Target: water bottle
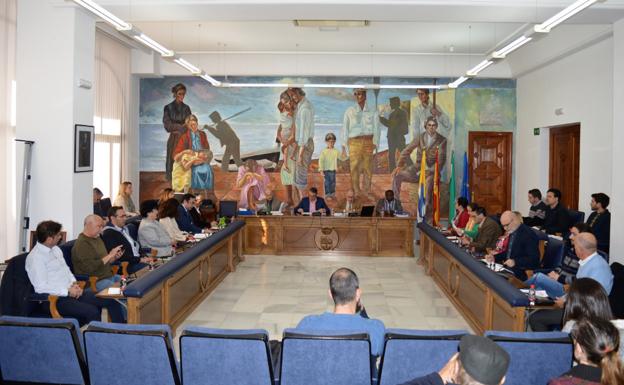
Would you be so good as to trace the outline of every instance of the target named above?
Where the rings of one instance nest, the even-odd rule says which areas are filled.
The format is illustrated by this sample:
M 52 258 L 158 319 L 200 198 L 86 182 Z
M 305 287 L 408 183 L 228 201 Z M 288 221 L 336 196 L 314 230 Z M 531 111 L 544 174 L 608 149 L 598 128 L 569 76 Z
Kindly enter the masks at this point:
M 123 292 L 125 289 L 127 284 L 127 280 L 125 275 L 122 275 L 121 278 L 120 284 L 120 288 Z
M 535 306 L 536 300 L 536 294 L 535 285 L 531 284 L 529 289 L 528 296 L 529 304 L 531 307 Z

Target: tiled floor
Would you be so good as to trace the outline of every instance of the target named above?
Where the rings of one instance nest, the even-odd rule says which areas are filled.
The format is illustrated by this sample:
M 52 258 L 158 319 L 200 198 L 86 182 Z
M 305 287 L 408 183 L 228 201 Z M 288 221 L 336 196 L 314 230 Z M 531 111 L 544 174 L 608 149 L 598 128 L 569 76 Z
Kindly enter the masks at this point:
M 349 267 L 358 274 L 362 291 L 362 301 L 370 317 L 380 319 L 385 323 L 386 327 L 420 329 L 471 329 L 424 271 L 414 258 L 332 257 L 286 256 L 248 256 L 245 261 L 238 265 L 236 272 L 229 274 L 217 288 L 187 319 L 176 334 L 180 335 L 182 328 L 188 325 L 222 328 L 262 328 L 268 331 L 272 339 L 280 339 L 283 329 L 295 326 L 305 315 L 321 313 L 334 307 L 328 295 L 328 281 L 332 272 L 340 267 Z

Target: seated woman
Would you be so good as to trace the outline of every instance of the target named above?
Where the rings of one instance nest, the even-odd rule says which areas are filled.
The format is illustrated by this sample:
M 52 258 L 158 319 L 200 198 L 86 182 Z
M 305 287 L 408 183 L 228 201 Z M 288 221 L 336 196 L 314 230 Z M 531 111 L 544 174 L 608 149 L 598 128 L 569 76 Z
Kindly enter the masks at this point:
M 199 130 L 198 120 L 195 115 L 189 115 L 185 121 L 185 126 L 187 129 L 180 137 L 173 152 L 174 160 L 172 172 L 172 186 L 175 192 L 188 192 L 191 188 L 195 190 L 213 190 L 213 172 L 209 162 L 213 159 L 206 133 Z
M 455 218 L 452 224 L 453 229 L 461 229 L 463 230 L 466 226 L 470 218 L 470 216 L 467 210 L 468 200 L 464 197 L 459 197 L 456 201 L 455 207 L 456 209 L 456 213 Z
M 618 351 L 620 343 L 620 336 L 618 330 L 611 322 L 600 319 L 583 319 L 576 324 L 571 333 L 574 344 L 574 359 L 579 364 L 559 377 L 549 381 L 548 385 L 571 385 L 575 384 L 594 385 L 619 385 L 624 384 L 624 367 L 618 356 Z
M 156 202 L 152 200 L 148 200 L 143 202 L 140 207 L 140 211 L 143 218 L 138 229 L 138 241 L 143 248 L 149 248 L 156 251 L 156 256 L 163 257 L 172 255 L 172 248 L 176 243 L 170 236 L 166 229 L 158 221 L 158 206 Z
M 177 223 L 176 219 L 178 211 L 179 202 L 174 198 L 168 200 L 160 207 L 159 211 L 160 223 L 164 228 L 169 235 L 171 239 L 177 242 L 184 242 L 189 240 L 193 238 L 193 236 L 187 233 L 180 230 Z
M 159 206 L 165 202 L 169 199 L 174 198 L 175 194 L 173 189 L 171 188 L 164 188 L 161 192 L 157 201 L 158 205 Z
M 265 192 L 270 181 L 268 176 L 262 166 L 258 165 L 256 161 L 252 159 L 247 159 L 243 165 L 239 167 L 236 183 L 237 187 L 241 189 L 240 198 L 238 206 L 241 208 L 247 208 L 251 210 L 257 210 L 257 202 L 266 199 Z
M 129 217 L 138 216 L 139 214 L 136 208 L 131 196 L 133 191 L 132 183 L 128 181 L 123 181 L 119 187 L 118 194 L 113 202 L 113 206 L 119 206 L 123 208 L 128 218 Z
M 476 238 L 478 232 L 479 224 L 476 220 L 476 210 L 478 207 L 478 203 L 472 202 L 466 205 L 466 211 L 469 217 L 468 221 L 463 229 L 456 229 L 456 233 L 460 236 L 464 235 L 472 239 Z

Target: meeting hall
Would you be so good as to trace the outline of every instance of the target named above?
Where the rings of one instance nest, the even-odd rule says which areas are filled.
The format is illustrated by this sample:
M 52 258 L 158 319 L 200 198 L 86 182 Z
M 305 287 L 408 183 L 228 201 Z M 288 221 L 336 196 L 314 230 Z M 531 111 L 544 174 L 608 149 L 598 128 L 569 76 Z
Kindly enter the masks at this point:
M 513 385 L 624 384 L 624 238 L 624 174 L 618 171 L 624 155 L 624 0 L 22 0 L 0 0 L 0 305 L 0 384 L 292 385 Z

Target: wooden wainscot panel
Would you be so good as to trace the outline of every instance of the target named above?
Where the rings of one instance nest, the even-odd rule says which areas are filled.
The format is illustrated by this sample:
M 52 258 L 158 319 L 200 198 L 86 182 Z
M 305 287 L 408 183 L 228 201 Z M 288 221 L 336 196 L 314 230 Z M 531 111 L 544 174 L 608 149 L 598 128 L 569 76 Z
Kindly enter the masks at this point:
M 211 283 L 220 275 L 227 273 L 228 269 L 228 246 L 225 242 L 215 249 L 209 258 L 210 262 L 210 281 Z
M 275 254 L 277 249 L 277 228 L 280 227 L 280 220 L 268 217 L 255 218 L 257 217 L 245 217 L 246 226 L 243 228 L 245 249 L 247 254 L 267 254 L 265 253 Z
M 525 327 L 524 312 L 524 307 L 512 307 L 505 301 L 501 299 L 496 295 L 493 295 L 492 312 L 492 330 L 524 331 Z
M 377 229 L 378 251 L 379 255 L 403 255 L 410 256 L 413 254 L 412 249 L 413 240 L 412 239 L 413 235 L 412 220 L 395 220 L 381 220 L 377 222 Z
M 434 247 L 431 255 L 432 275 L 444 286 L 445 290 L 449 291 L 449 272 L 451 268 L 452 260 L 450 256 L 449 256 L 438 247 Z
M 161 285 L 152 289 L 143 298 L 137 298 L 131 297 L 127 299 L 128 307 L 128 324 L 149 323 L 162 323 L 166 322 L 165 315 L 163 312 L 163 286 Z
M 199 264 L 200 260 L 193 261 L 188 269 L 175 274 L 174 276 L 167 281 L 169 296 L 169 305 L 170 323 L 175 324 L 177 320 L 181 317 L 184 309 L 192 304 L 193 300 L 198 296 L 201 295 L 201 288 L 199 279 L 200 273 L 200 269 Z
M 462 265 L 459 265 L 457 272 L 458 283 L 456 293 L 460 311 L 475 330 L 481 333 L 485 330 L 485 326 L 488 318 L 488 311 L 489 307 L 486 300 L 488 294 L 489 288 L 478 279 Z

